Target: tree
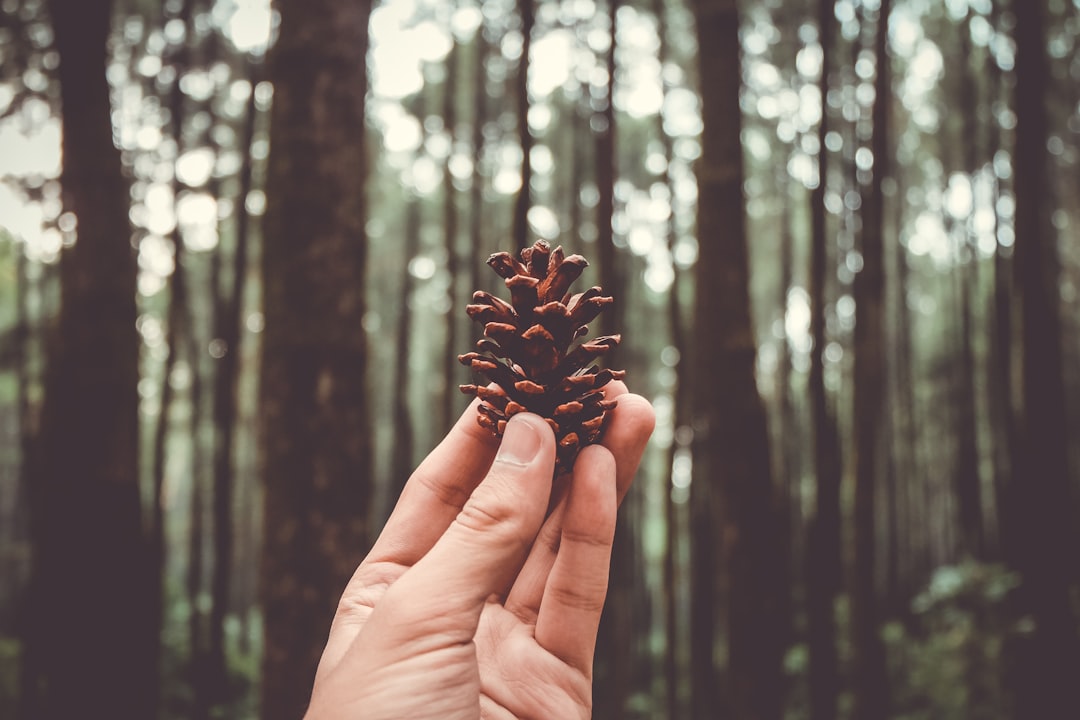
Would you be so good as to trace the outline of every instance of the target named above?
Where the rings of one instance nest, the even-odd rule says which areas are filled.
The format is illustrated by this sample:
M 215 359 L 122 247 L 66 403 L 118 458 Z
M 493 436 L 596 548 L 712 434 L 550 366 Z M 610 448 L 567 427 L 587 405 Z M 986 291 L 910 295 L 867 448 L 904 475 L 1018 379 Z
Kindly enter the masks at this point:
M 822 104 L 822 112 L 818 132 L 818 183 L 811 194 L 811 259 L 809 279 L 810 329 L 813 344 L 808 382 L 809 386 L 814 467 L 816 486 L 814 514 L 808 528 L 806 572 L 810 702 L 811 717 L 815 720 L 828 720 L 835 717 L 839 686 L 834 602 L 841 585 L 840 535 L 841 531 L 840 488 L 841 471 L 839 441 L 835 417 L 828 403 L 824 375 L 826 337 L 825 326 L 825 286 L 827 274 L 828 242 L 825 199 L 829 167 L 826 140 L 829 129 L 828 96 L 835 34 L 834 0 L 821 0 L 818 4 L 818 32 L 822 53 L 821 73 L 818 86 Z
M 1076 575 L 1075 563 L 1062 567 L 1061 551 L 1076 546 L 1075 520 L 1069 482 L 1068 443 L 1061 333 L 1059 270 L 1055 234 L 1049 224 L 1047 83 L 1050 76 L 1046 56 L 1047 2 L 1036 0 L 1016 5 L 1016 146 L 1014 155 L 1016 202 L 1015 288 L 1020 308 L 1022 406 L 1018 414 L 1019 452 L 1008 499 L 1012 514 L 1006 556 L 1023 576 L 1018 601 L 1020 612 L 1034 620 L 1033 632 L 1012 640 L 1016 718 L 1076 715 L 1080 708 L 1075 679 L 1080 673 L 1080 651 L 1075 620 L 1070 604 L 1070 587 Z
M 694 5 L 699 43 L 699 71 L 702 83 L 702 154 L 697 168 L 699 257 L 697 262 L 693 380 L 694 458 L 691 488 L 695 586 L 692 601 L 694 683 L 692 717 L 718 717 L 713 658 L 716 579 L 726 574 L 729 716 L 749 720 L 776 720 L 781 714 L 782 600 L 780 596 L 783 552 L 776 537 L 765 410 L 755 382 L 756 346 L 751 322 L 741 142 L 739 16 L 735 0 L 698 0 Z M 722 546 L 722 563 L 714 554 Z
M 216 432 L 213 453 L 212 527 L 214 560 L 211 576 L 211 604 L 209 614 L 209 641 L 207 651 L 207 693 L 211 703 L 220 703 L 228 699 L 228 678 L 225 643 L 225 624 L 231 597 L 235 529 L 233 508 L 236 472 L 233 461 L 239 400 L 238 393 L 243 317 L 243 300 L 248 268 L 248 253 L 251 219 L 247 209 L 247 199 L 253 187 L 253 159 L 250 151 L 254 138 L 258 112 L 255 89 L 258 82 L 258 68 L 253 62 L 249 69 L 251 84 L 241 135 L 241 146 L 244 150 L 237 197 L 236 228 L 231 264 L 231 276 L 226 288 L 222 288 L 220 277 L 223 265 L 223 249 L 219 247 L 213 261 L 212 284 L 215 292 L 214 307 L 214 342 L 219 349 L 215 356 L 213 406 L 212 410 Z
M 105 73 L 112 7 L 110 0 L 55 0 L 49 4 L 60 62 L 58 71 L 63 132 L 63 186 L 65 207 L 78 219 L 77 242 L 62 256 L 61 281 L 62 306 L 49 354 L 40 442 L 40 464 L 32 499 L 37 578 L 32 637 L 39 644 L 42 676 L 37 686 L 46 692 L 35 710 L 33 699 L 26 699 L 31 716 L 47 718 L 76 717 L 95 707 L 114 717 L 153 717 L 156 682 L 152 572 L 143 528 L 138 475 L 138 339 L 135 327 L 136 268 L 128 216 L 128 189 L 119 152 L 113 143 L 109 89 Z
M 531 203 L 532 166 L 531 159 L 533 140 L 528 118 L 529 108 L 528 80 L 533 28 L 535 21 L 534 0 L 517 0 L 521 23 L 522 47 L 515 80 L 517 107 L 517 128 L 522 155 L 521 176 L 521 185 L 515 201 L 512 232 L 514 241 L 520 249 L 529 246 L 527 216 Z
M 874 567 L 876 558 L 875 495 L 883 432 L 883 384 L 885 377 L 884 342 L 884 200 L 882 185 L 888 171 L 888 123 L 890 88 L 889 56 L 887 51 L 888 27 L 891 0 L 881 0 L 875 46 L 876 70 L 872 144 L 873 166 L 869 191 L 863 204 L 862 269 L 855 278 L 854 293 L 856 306 L 853 427 L 854 431 L 855 504 L 854 513 L 854 566 L 851 602 L 854 657 L 854 717 L 858 720 L 883 720 L 888 707 L 884 646 L 880 635 L 876 598 Z
M 315 670 L 338 596 L 369 544 L 368 512 L 371 495 L 369 424 L 365 383 L 367 351 L 363 327 L 366 248 L 364 111 L 367 86 L 366 56 L 371 3 L 346 0 L 285 0 L 280 3 L 280 35 L 271 57 L 270 76 L 274 87 L 263 257 L 265 320 L 261 398 L 265 505 L 261 592 L 265 630 L 262 687 L 263 718 L 298 718 L 306 707 Z

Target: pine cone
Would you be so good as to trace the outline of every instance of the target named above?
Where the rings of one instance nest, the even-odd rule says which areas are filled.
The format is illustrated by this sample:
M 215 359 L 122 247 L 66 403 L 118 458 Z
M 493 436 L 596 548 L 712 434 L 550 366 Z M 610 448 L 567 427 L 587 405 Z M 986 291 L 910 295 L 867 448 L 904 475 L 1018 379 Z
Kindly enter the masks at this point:
M 544 417 L 555 432 L 557 443 L 556 474 L 569 472 L 580 449 L 597 441 L 615 401 L 604 399 L 602 388 L 613 379 L 622 379 L 625 371 L 601 369 L 591 363 L 620 343 L 620 335 L 598 337 L 573 346 L 574 341 L 588 333 L 587 325 L 613 300 L 596 287 L 572 296 L 567 291 L 589 263 L 579 255 L 564 256 L 561 246 L 552 250 L 546 241 L 538 240 L 532 247 L 520 250 L 520 261 L 505 251 L 492 255 L 487 262 L 504 280 L 511 293 L 511 303 L 479 290 L 466 310 L 471 319 L 484 323 L 484 338 L 477 343 L 477 351 L 459 356 L 459 361 L 490 381 L 490 385 L 461 385 L 461 391 L 481 398 L 477 423 L 501 437 L 509 417 L 524 410 Z

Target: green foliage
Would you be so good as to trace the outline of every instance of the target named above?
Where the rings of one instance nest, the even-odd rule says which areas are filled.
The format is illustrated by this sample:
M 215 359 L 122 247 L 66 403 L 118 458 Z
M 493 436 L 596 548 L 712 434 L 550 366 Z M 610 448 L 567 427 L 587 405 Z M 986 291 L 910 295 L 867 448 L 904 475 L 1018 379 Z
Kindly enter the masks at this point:
M 17 639 L 9 637 L 0 637 L 0 717 L 14 717 L 16 708 L 18 694 L 19 668 L 21 649 L 21 643 Z
M 910 615 L 905 622 L 889 622 L 882 631 L 889 652 L 893 699 L 898 720 L 994 719 L 1007 717 L 1008 700 L 1003 679 L 1002 648 L 1012 626 L 1009 616 L 1008 600 L 1010 591 L 1018 586 L 1018 576 L 999 565 L 967 562 L 940 568 L 935 572 L 929 586 L 912 601 Z

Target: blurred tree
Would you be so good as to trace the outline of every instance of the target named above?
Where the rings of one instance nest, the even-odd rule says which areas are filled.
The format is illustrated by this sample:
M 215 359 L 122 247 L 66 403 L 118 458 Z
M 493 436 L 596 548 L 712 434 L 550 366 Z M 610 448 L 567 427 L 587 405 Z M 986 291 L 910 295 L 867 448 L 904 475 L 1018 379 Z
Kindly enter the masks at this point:
M 521 185 L 516 197 L 512 227 L 513 238 L 518 248 L 524 248 L 532 244 L 529 238 L 527 215 L 532 203 L 532 184 L 533 180 L 532 161 L 533 136 L 529 126 L 529 110 L 530 106 L 528 81 L 531 58 L 532 36 L 535 23 L 535 0 L 516 0 L 520 18 L 522 43 L 515 79 L 515 91 L 517 106 L 517 122 L 518 136 L 522 155 L 521 160 Z
M 461 49 L 455 39 L 447 57 L 446 66 L 446 78 L 443 84 L 443 100 L 442 115 L 449 142 L 448 150 L 443 163 L 442 189 L 443 199 L 443 214 L 442 218 L 444 245 L 446 254 L 447 293 L 450 303 L 451 310 L 446 319 L 447 333 L 442 365 L 443 385 L 439 432 L 444 433 L 452 427 L 461 405 L 461 396 L 458 392 L 456 378 L 460 378 L 462 382 L 467 382 L 468 374 L 456 359 L 463 349 L 459 347 L 459 330 L 468 316 L 454 310 L 462 305 L 462 275 L 461 250 L 459 246 L 458 197 L 452 170 L 452 163 L 459 149 L 456 144 L 458 118 L 457 105 L 459 92 L 458 79 Z M 471 265 L 479 266 L 478 258 L 473 258 Z
M 636 493 L 627 497 L 620 508 L 618 530 L 614 541 L 608 595 L 601 622 L 597 648 L 598 661 L 594 695 L 596 717 L 605 719 L 622 717 L 633 683 L 634 655 L 632 626 L 634 621 L 635 553 L 633 508 L 636 501 Z M 606 293 L 618 300 L 599 317 L 599 335 L 619 334 L 626 298 L 620 287 L 618 260 L 614 239 L 614 186 L 616 175 L 614 92 L 616 80 L 617 14 L 620 0 L 607 0 L 608 44 L 603 60 L 606 73 L 600 101 L 595 104 L 591 124 L 595 148 L 595 174 L 598 197 L 595 216 L 596 238 L 596 261 L 598 281 Z M 620 367 L 620 353 L 617 347 L 604 361 L 611 367 Z
M 236 229 L 228 283 L 222 283 L 224 249 L 219 246 L 212 261 L 211 284 L 214 291 L 212 357 L 216 360 L 214 368 L 213 411 L 214 424 L 212 512 L 213 564 L 211 575 L 209 622 L 209 638 L 206 661 L 207 697 L 212 704 L 223 703 L 229 696 L 229 680 L 225 644 L 225 622 L 230 607 L 235 539 L 234 512 L 236 476 L 234 460 L 237 415 L 240 402 L 238 394 L 243 318 L 243 300 L 247 277 L 251 219 L 247 204 L 253 185 L 253 159 L 251 150 L 258 112 L 255 90 L 261 69 L 256 63 L 248 63 L 249 91 L 239 145 L 242 151 L 238 193 L 235 202 Z
M 1018 419 L 1020 436 L 1019 455 L 1008 502 L 1014 514 L 1007 555 L 1024 579 L 1018 598 L 1020 613 L 1033 621 L 1033 630 L 1012 639 L 1016 718 L 1063 717 L 1080 715 L 1080 697 L 1075 680 L 1080 674 L 1080 648 L 1070 596 L 1078 572 L 1074 560 L 1062 566 L 1060 552 L 1065 548 L 1075 548 L 1077 539 L 1073 501 L 1069 481 L 1067 423 L 1061 333 L 1059 269 L 1056 234 L 1048 222 L 1051 215 L 1048 153 L 1049 123 L 1047 108 L 1049 72 L 1046 53 L 1047 1 L 1033 0 L 1016 6 L 1016 146 L 1015 150 L 1016 200 L 1015 288 L 1020 307 L 1021 369 L 1021 406 Z
M 261 712 L 262 718 L 296 718 L 303 714 L 330 620 L 342 588 L 366 550 L 371 534 L 367 521 L 372 486 L 370 436 L 365 377 L 367 353 L 363 322 L 366 249 L 364 192 L 367 173 L 364 138 L 368 30 L 371 2 L 346 0 L 285 0 L 279 3 L 280 34 L 271 56 L 270 77 L 274 87 L 263 257 L 265 320 L 261 399 L 265 509 L 261 593 L 265 631 Z
M 696 280 L 694 372 L 694 477 L 692 485 L 693 600 L 693 717 L 717 717 L 724 714 L 748 720 L 775 720 L 781 717 L 782 602 L 778 592 L 783 556 L 775 530 L 765 413 L 755 380 L 756 349 L 750 311 L 741 141 L 739 16 L 735 0 L 697 0 L 694 6 L 697 23 L 700 77 L 708 80 L 702 84 L 702 153 L 697 170 L 699 190 L 698 219 L 699 253 Z M 713 648 L 717 637 L 716 590 L 726 589 L 727 614 L 728 712 L 719 711 Z
M 826 315 L 825 306 L 829 240 L 825 199 L 829 172 L 827 137 L 830 130 L 828 105 L 825 101 L 830 90 L 835 31 L 834 0 L 818 0 L 817 22 L 822 58 L 818 90 L 822 99 L 822 113 L 818 128 L 818 182 L 811 193 L 811 242 L 809 283 L 810 329 L 812 344 L 808 381 L 816 490 L 814 511 L 808 529 L 805 569 L 809 663 L 810 713 L 812 720 L 829 720 L 835 717 L 839 686 L 834 602 L 841 585 L 840 535 L 841 531 L 840 484 L 841 475 L 839 440 L 835 417 L 828 401 L 825 383 Z
M 854 720 L 881 720 L 888 712 L 887 683 L 884 649 L 880 633 L 875 580 L 876 543 L 877 538 L 875 493 L 882 454 L 883 417 L 882 386 L 885 377 L 884 334 L 884 208 L 883 181 L 888 175 L 889 138 L 888 131 L 890 74 L 888 46 L 888 27 L 891 0 L 882 0 L 879 8 L 875 42 L 876 92 L 873 107 L 872 153 L 873 163 L 869 190 L 863 203 L 862 250 L 863 268 L 855 277 L 854 296 L 856 302 L 853 437 L 855 481 L 854 498 L 854 566 L 851 603 L 854 658 Z
M 174 269 L 168 280 L 169 304 L 164 332 L 166 351 L 162 372 L 160 412 L 152 439 L 152 479 L 150 537 L 151 561 L 155 575 L 153 606 L 158 646 L 154 658 L 160 667 L 163 645 L 163 633 L 166 608 L 165 595 L 167 552 L 165 518 L 166 448 L 176 395 L 173 375 L 190 331 L 188 303 L 187 273 L 181 228 L 177 222 L 170 236 L 173 250 Z M 175 17 L 185 28 L 184 37 L 170 52 L 168 58 L 176 74 L 168 94 L 169 132 L 179 154 L 184 146 L 183 132 L 186 115 L 186 101 L 179 82 L 190 63 L 190 39 L 193 33 L 194 0 L 184 0 Z M 174 198 L 180 194 L 182 186 L 174 170 L 172 188 Z
M 31 635 L 41 661 L 39 681 L 26 684 L 44 694 L 37 698 L 23 698 L 27 717 L 53 718 L 76 717 L 95 707 L 115 717 L 153 717 L 156 692 L 155 634 L 152 586 L 155 580 L 142 523 L 138 468 L 138 338 L 135 327 L 135 260 L 128 217 L 128 185 L 113 138 L 108 85 L 105 72 L 113 4 L 108 0 L 55 0 L 49 4 L 59 59 L 58 75 L 63 129 L 63 185 L 65 209 L 77 220 L 77 243 L 62 254 L 61 267 L 62 306 L 49 354 L 37 471 L 31 500 L 34 524 L 36 576 Z M 78 611 L 73 611 L 72 596 L 78 597 Z

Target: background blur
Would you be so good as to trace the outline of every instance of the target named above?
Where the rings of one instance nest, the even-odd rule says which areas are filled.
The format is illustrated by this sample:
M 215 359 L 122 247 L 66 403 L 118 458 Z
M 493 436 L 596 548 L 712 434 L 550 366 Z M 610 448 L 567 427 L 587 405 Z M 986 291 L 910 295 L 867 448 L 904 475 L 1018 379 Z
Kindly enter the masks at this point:
M 456 359 L 479 335 L 463 312 L 472 290 L 504 291 L 483 260 L 542 237 L 592 261 L 579 289 L 601 283 L 618 304 L 595 325 L 624 334 L 613 364 L 657 407 L 659 426 L 623 512 L 596 663 L 597 719 L 1080 718 L 1078 515 L 1080 382 L 1080 0 L 384 0 L 1 0 L 0 34 L 0 717 L 299 718 L 315 665 L 340 590 L 388 514 L 407 475 L 467 404 L 454 386 L 470 379 Z

